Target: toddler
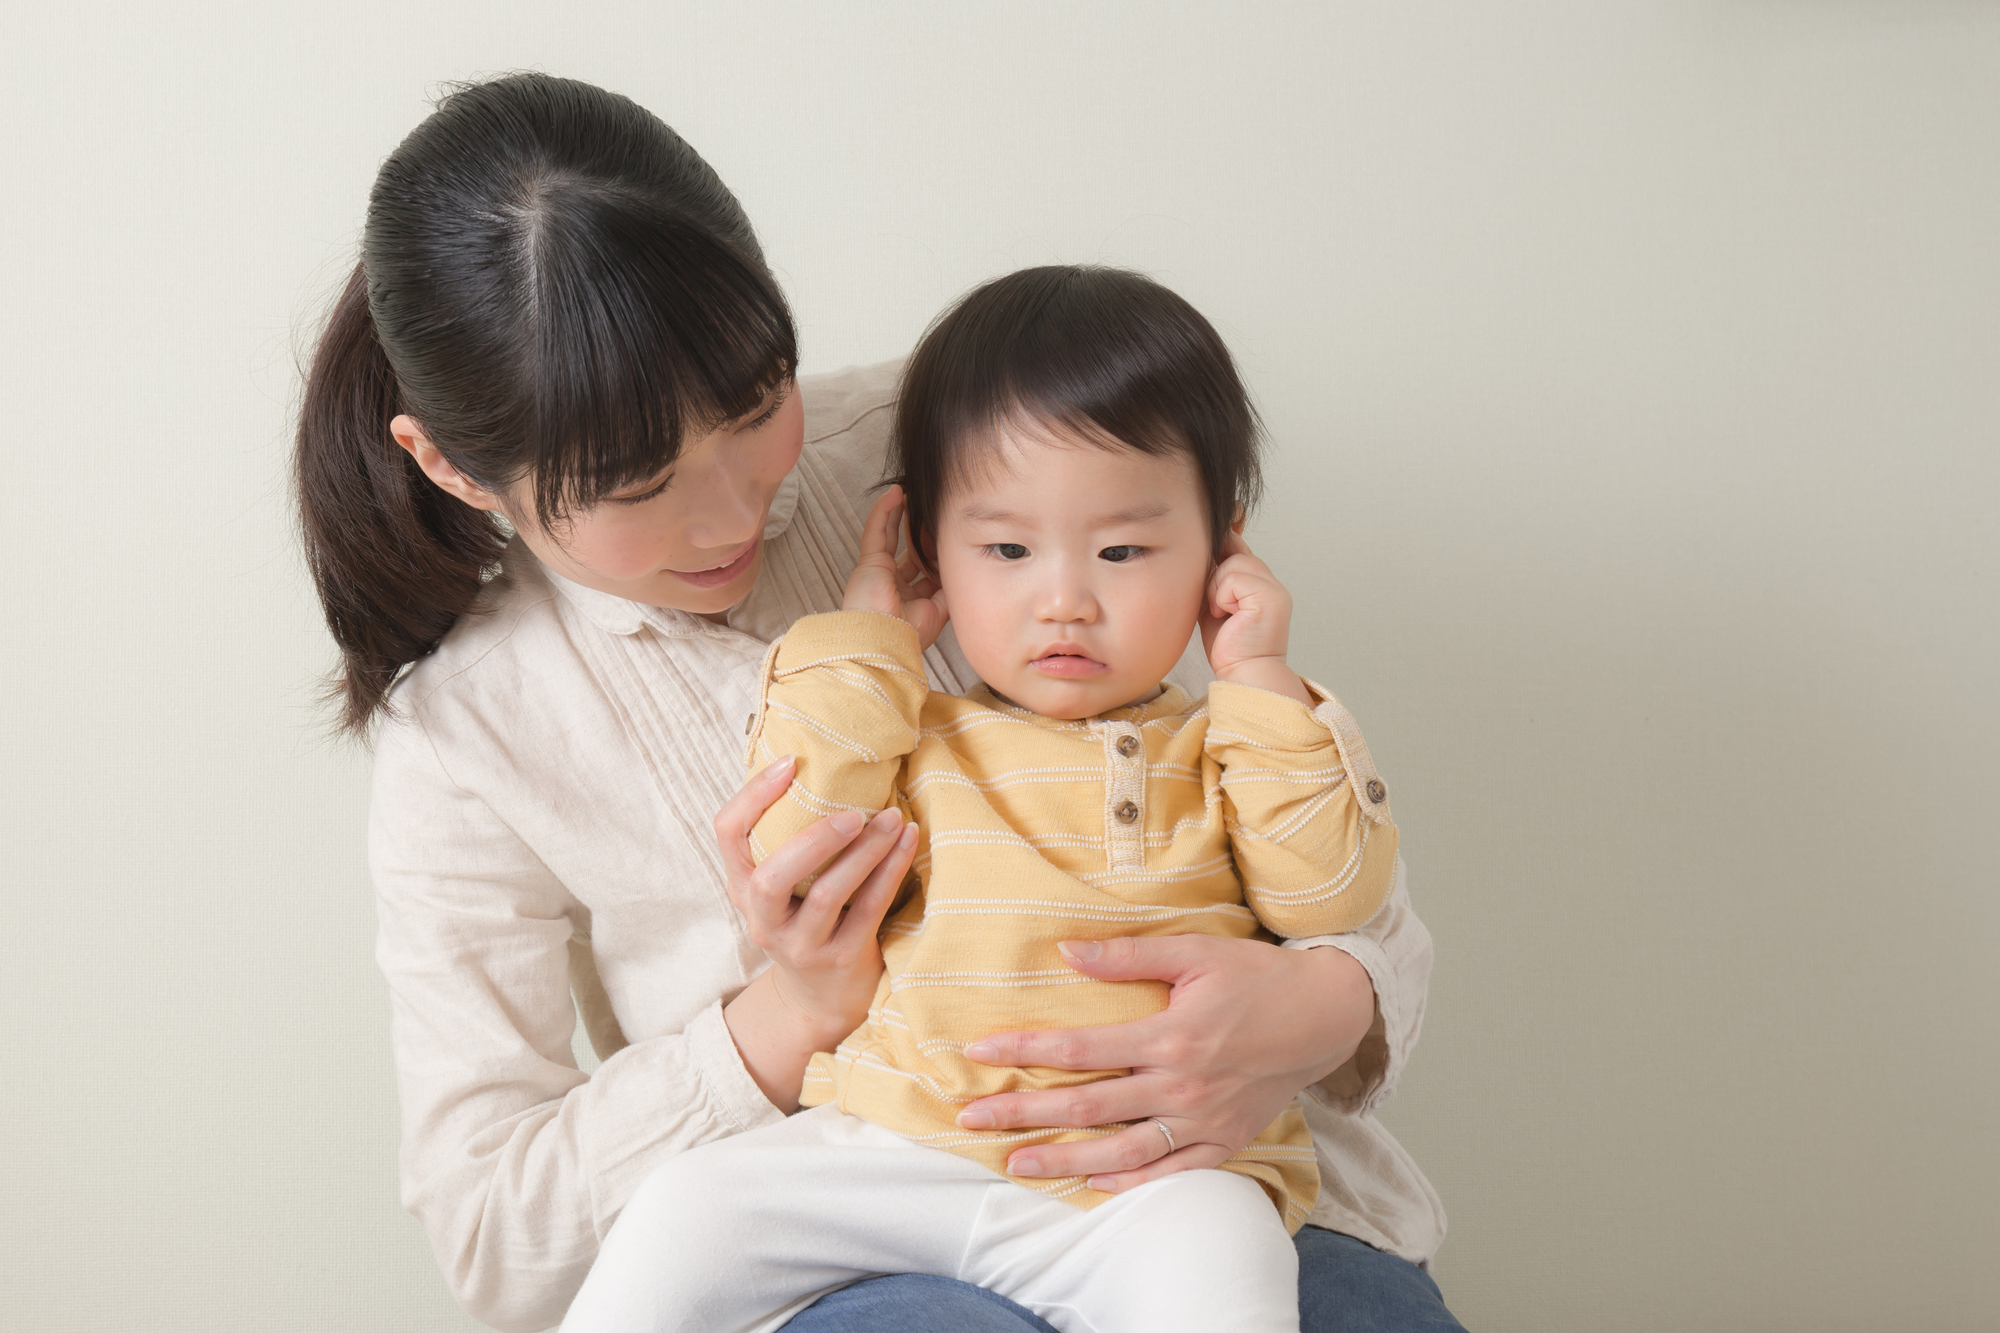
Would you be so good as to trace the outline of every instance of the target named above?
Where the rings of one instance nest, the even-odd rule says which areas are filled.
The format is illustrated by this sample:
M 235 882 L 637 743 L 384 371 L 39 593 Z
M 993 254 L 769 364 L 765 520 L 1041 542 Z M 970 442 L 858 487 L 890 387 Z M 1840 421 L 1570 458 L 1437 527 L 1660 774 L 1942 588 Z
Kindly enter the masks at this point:
M 929 331 L 907 368 L 894 436 L 901 483 L 871 514 L 841 612 L 803 618 L 771 649 L 749 745 L 752 767 L 794 753 L 797 777 L 752 834 L 758 859 L 825 814 L 898 805 L 921 832 L 912 879 L 881 931 L 885 971 L 865 1023 L 808 1069 L 798 1116 L 676 1157 L 652 1176 L 627 1208 L 564 1327 L 744 1332 L 776 1328 L 828 1289 L 880 1272 L 931 1272 L 975 1283 L 1024 1305 L 1065 1333 L 1298 1329 L 1294 1233 L 1311 1210 L 1319 1186 L 1312 1141 L 1295 1105 L 1217 1170 L 1185 1170 L 1113 1196 L 1077 1178 L 1017 1182 L 1004 1175 L 1007 1154 L 1024 1146 L 1123 1130 L 965 1131 L 955 1119 L 967 1102 L 999 1092 L 1072 1086 L 1124 1072 L 991 1067 L 966 1058 L 965 1045 L 992 1032 L 1129 1022 L 1166 1006 L 1163 982 L 1099 982 L 1066 966 L 1065 942 L 1169 934 L 1320 936 L 1360 927 L 1387 897 L 1398 836 L 1352 716 L 1286 665 L 1290 597 L 1236 534 L 1257 482 L 1255 417 L 1224 345 L 1199 313 L 1155 282 L 1121 270 L 1048 267 L 1014 274 L 975 290 Z M 982 684 L 962 698 L 929 692 L 921 657 L 947 617 Z M 1216 681 L 1201 700 L 1164 681 L 1198 628 Z M 902 510 L 912 547 L 943 591 L 920 597 L 894 556 Z M 1144 1122 L 1175 1152 L 1172 1125 Z

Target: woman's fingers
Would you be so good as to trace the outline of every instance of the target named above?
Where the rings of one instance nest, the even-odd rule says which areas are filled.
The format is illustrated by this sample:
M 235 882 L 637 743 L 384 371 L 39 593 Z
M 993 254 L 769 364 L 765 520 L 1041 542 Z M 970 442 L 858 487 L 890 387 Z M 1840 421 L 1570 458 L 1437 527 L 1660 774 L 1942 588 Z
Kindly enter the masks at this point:
M 1199 1143 L 1178 1150 L 1135 1169 L 1098 1174 L 1087 1171 L 1073 1172 L 1088 1175 L 1087 1183 L 1092 1188 L 1111 1193 L 1117 1193 L 1182 1170 L 1210 1168 L 1218 1166 L 1233 1154 L 1227 1147 L 1209 1143 Z M 1147 1121 L 1125 1132 L 1148 1131 L 1157 1134 L 1157 1128 Z
M 821 870 L 792 917 L 790 929 L 808 946 L 822 945 L 838 927 L 840 914 L 870 874 L 895 850 L 904 820 L 900 811 L 892 807 L 876 813 L 857 838 Z
M 835 935 L 857 943 L 874 938 L 914 858 L 918 840 L 918 826 L 904 821 L 894 845 L 869 875 L 859 890 L 848 900 L 846 912 L 835 928 Z
M 900 486 L 891 486 L 878 500 L 872 509 L 865 524 L 859 555 L 862 562 L 876 556 L 883 557 L 892 569 L 895 565 L 894 555 L 899 529 L 898 522 L 903 505 L 903 493 Z
M 1139 1075 L 1104 1079 L 1076 1087 L 993 1095 L 968 1104 L 956 1119 L 960 1127 L 970 1129 L 1057 1128 L 1085 1128 L 1131 1120 L 1166 1111 L 1169 1089 L 1159 1078 Z
M 748 841 L 750 832 L 758 820 L 784 793 L 793 777 L 797 762 L 791 754 L 776 759 L 745 782 L 717 813 L 713 825 L 731 882 L 751 873 L 754 867 Z
M 1194 1130 L 1194 1124 L 1169 1117 L 1166 1121 L 1173 1133 L 1172 1151 L 1159 1123 L 1152 1118 L 1136 1121 L 1115 1134 L 1099 1139 L 1031 1145 L 1013 1152 L 1006 1163 L 1009 1174 L 1029 1178 L 1077 1176 L 1093 1177 L 1093 1187 L 1102 1188 L 1095 1180 L 1152 1171 L 1155 1177 L 1198 1166 L 1214 1166 L 1231 1155 L 1232 1150 L 1222 1145 L 1187 1141 Z
M 793 888 L 831 860 L 857 838 L 867 824 L 867 817 L 859 811 L 844 811 L 814 822 L 791 837 L 740 881 L 749 900 L 738 904 L 760 929 L 776 929 L 793 915 Z

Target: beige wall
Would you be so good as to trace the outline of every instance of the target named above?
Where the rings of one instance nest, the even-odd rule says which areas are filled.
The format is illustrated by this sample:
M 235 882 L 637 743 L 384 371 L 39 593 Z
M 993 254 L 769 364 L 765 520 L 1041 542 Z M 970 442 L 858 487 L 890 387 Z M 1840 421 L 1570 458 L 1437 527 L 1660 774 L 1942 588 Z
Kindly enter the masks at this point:
M 1151 269 L 1207 310 L 1239 351 L 1278 442 L 1271 501 L 1253 536 L 1301 593 L 1300 661 L 1350 698 L 1395 788 L 1417 899 L 1439 942 L 1427 1040 L 1388 1117 L 1447 1198 L 1454 1229 L 1436 1271 L 1467 1324 L 1482 1331 L 1991 1329 L 2000 1231 L 2000 782 L 2000 590 L 2000 10 L 1966 0 L 1210 5 L 368 4 L 15 6 L 0 80 L 5 306 L 0 332 L 4 864 L 7 1148 L 0 1156 L 0 1324 L 26 1330 L 461 1329 L 419 1233 L 395 1207 L 394 1105 L 363 855 L 366 760 L 315 739 L 311 679 L 330 657 L 289 536 L 283 473 L 296 344 L 347 267 L 371 174 L 441 80 L 531 65 L 626 90 L 683 130 L 741 193 L 798 307 L 810 369 L 898 354 L 943 301 L 983 276 L 1036 261 L 1105 260 Z

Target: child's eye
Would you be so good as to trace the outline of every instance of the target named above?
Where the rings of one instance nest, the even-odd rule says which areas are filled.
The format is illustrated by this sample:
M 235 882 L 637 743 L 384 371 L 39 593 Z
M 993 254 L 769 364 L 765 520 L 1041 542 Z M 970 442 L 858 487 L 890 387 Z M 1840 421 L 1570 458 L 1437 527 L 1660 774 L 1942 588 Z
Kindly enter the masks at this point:
M 1114 563 L 1122 563 L 1136 558 L 1144 548 L 1136 545 L 1121 545 L 1104 548 L 1099 554 L 1101 558 Z
M 986 546 L 987 551 L 1001 559 L 1009 561 L 1016 561 L 1024 558 L 1029 554 L 1028 549 L 1024 545 L 1013 543 L 997 543 Z

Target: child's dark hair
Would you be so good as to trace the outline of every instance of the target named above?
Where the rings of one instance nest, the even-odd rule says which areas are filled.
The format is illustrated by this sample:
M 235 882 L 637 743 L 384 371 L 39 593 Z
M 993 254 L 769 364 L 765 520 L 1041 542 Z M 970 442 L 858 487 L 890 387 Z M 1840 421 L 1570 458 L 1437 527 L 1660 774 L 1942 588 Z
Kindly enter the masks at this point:
M 912 535 L 927 550 L 947 494 L 972 476 L 994 444 L 993 428 L 1011 421 L 1044 422 L 1086 442 L 1158 455 L 1185 455 L 1193 462 L 1204 487 L 1213 549 L 1219 555 L 1235 517 L 1251 508 L 1260 494 L 1261 425 L 1226 347 L 1212 325 L 1184 299 L 1141 273 L 1099 266 L 1046 266 L 1019 271 L 977 287 L 933 323 L 909 360 L 898 403 L 890 468 L 905 489 Z
M 537 521 L 546 528 L 623 486 L 659 475 L 687 438 L 751 411 L 797 366 L 795 326 L 741 206 L 706 163 L 669 127 L 628 99 L 573 80 L 526 73 L 457 88 L 384 161 L 370 197 L 359 263 L 334 306 L 309 370 L 297 435 L 295 477 L 306 558 L 343 661 L 339 685 L 343 728 L 365 730 L 402 666 L 431 651 L 477 596 L 505 546 L 495 522 L 434 486 L 388 433 L 392 417 L 408 412 L 456 469 L 491 491 L 532 480 Z

